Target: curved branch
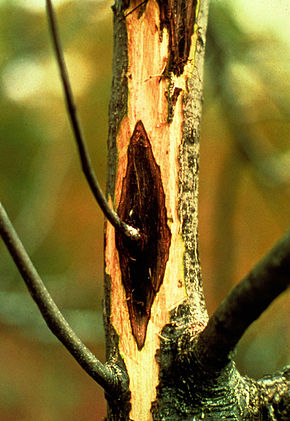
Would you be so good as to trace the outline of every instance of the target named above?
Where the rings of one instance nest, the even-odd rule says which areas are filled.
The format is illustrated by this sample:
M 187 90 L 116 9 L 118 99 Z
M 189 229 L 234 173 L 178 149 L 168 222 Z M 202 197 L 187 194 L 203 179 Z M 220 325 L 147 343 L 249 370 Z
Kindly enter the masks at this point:
M 132 240 L 136 240 L 140 239 L 140 235 L 137 229 L 128 225 L 121 221 L 117 213 L 109 207 L 109 205 L 100 187 L 93 169 L 85 141 L 82 132 L 70 83 L 62 49 L 54 12 L 51 0 L 46 0 L 47 14 L 55 51 L 61 79 L 64 91 L 66 104 L 72 128 L 77 145 L 81 162 L 82 168 L 91 190 L 96 200 L 106 217 L 114 227 Z
M 245 331 L 262 313 L 280 293 L 286 290 L 290 283 L 290 229 L 285 235 L 268 253 L 243 279 L 229 294 L 211 317 L 206 327 L 199 337 L 194 352 L 198 360 L 206 371 L 218 371 L 228 363 L 231 357 L 232 352 Z
M 32 297 L 39 309 L 49 328 L 57 338 L 58 338 L 79 364 L 89 375 L 109 393 L 111 393 L 119 387 L 119 377 L 115 374 L 110 366 L 102 364 L 82 342 L 69 325 L 63 316 L 47 290 L 29 257 L 0 201 L 0 233 L 18 269 L 21 274 Z

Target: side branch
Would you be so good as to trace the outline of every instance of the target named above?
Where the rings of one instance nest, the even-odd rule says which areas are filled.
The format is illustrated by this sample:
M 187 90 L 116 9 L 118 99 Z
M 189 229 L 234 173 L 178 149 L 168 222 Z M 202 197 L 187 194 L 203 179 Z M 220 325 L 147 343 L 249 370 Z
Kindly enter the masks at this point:
M 72 128 L 79 152 L 82 168 L 89 185 L 93 194 L 105 216 L 115 228 L 132 240 L 138 240 L 140 237 L 138 230 L 121 221 L 117 213 L 109 207 L 109 205 L 100 187 L 93 169 L 78 117 L 74 99 L 63 54 L 54 11 L 51 0 L 46 0 L 47 14 L 55 51 L 61 79 L 64 91 L 66 104 Z
M 195 353 L 198 360 L 202 365 L 206 371 L 218 371 L 224 367 L 230 360 L 232 352 L 245 331 L 262 313 L 280 293 L 286 290 L 290 282 L 290 229 L 285 235 L 251 271 L 243 279 L 229 294 L 211 317 L 206 327 L 199 337 L 195 349 Z
M 112 369 L 108 366 L 101 363 L 82 342 L 69 325 L 63 316 L 47 290 L 29 257 L 0 201 L 0 233 L 18 269 L 21 274 L 32 297 L 39 309 L 49 328 L 53 333 L 62 343 L 84 370 L 99 384 L 103 387 L 106 392 L 111 393 L 118 387 L 118 380 Z

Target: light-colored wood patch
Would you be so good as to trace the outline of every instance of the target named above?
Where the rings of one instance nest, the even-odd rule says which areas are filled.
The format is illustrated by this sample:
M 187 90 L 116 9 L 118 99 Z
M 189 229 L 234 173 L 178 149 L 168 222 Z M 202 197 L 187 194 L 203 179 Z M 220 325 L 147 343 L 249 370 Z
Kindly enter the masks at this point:
M 168 111 L 167 92 L 170 80 L 162 75 L 167 63 L 169 39 L 165 28 L 161 38 L 159 30 L 159 9 L 155 0 L 149 0 L 144 14 L 138 20 L 138 11 L 134 12 L 127 17 L 129 66 L 128 71 L 128 115 L 123 119 L 117 138 L 118 160 L 118 168 L 116 180 L 115 203 L 117 208 L 120 199 L 122 184 L 127 165 L 127 150 L 130 139 L 137 121 L 142 120 L 150 142 L 155 159 L 160 168 L 165 197 L 168 223 L 172 235 L 169 256 L 163 282 L 153 304 L 144 347 L 139 351 L 132 334 L 124 288 L 122 284 L 118 253 L 115 246 L 115 233 L 113 227 L 108 223 L 106 234 L 106 270 L 111 278 L 111 321 L 116 331 L 120 336 L 120 351 L 129 374 L 132 407 L 129 419 L 136 421 L 148 421 L 152 419 L 150 409 L 152 403 L 155 399 L 158 382 L 158 366 L 155 357 L 160 341 L 160 335 L 163 327 L 169 320 L 169 312 L 186 298 L 183 276 L 183 261 L 184 247 L 181 235 L 181 223 L 178 217 L 177 207 L 178 199 L 178 157 L 182 136 L 182 126 L 183 122 L 182 103 L 183 92 L 186 88 L 186 78 L 193 65 L 192 60 L 181 77 L 173 79 L 171 89 L 178 86 L 182 89 L 175 106 L 173 119 L 169 124 L 167 120 Z

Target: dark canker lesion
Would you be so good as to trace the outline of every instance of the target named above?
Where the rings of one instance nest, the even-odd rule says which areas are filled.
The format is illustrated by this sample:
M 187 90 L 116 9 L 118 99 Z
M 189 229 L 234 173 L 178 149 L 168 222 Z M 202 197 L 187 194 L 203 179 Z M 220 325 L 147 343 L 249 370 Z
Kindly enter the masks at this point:
M 143 124 L 140 119 L 136 124 L 128 148 L 128 160 L 126 174 L 123 180 L 121 196 L 118 210 L 118 214 L 121 220 L 138 229 L 140 236 L 139 240 L 133 241 L 116 231 L 116 246 L 118 250 L 123 285 L 125 290 L 132 331 L 139 350 L 144 346 L 147 327 L 150 317 L 152 304 L 161 286 L 164 276 L 166 264 L 168 260 L 171 237 L 171 233 L 167 223 L 167 214 L 165 204 L 165 196 L 161 178 L 160 168 L 155 161 L 151 145 Z

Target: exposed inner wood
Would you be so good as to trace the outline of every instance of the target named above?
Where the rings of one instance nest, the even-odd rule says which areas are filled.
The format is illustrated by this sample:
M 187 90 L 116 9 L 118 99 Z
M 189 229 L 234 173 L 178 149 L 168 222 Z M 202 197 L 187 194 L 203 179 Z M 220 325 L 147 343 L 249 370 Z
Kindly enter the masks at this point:
M 171 71 L 178 76 L 182 74 L 187 63 L 190 52 L 192 35 L 194 31 L 194 27 L 196 14 L 196 9 L 198 5 L 198 0 L 178 0 L 180 1 L 172 0 L 157 0 L 160 8 L 160 26 L 161 30 L 165 27 L 167 28 L 169 35 L 169 55 L 168 70 Z
M 151 312 L 151 307 L 163 280 L 165 269 L 168 258 L 171 234 L 167 224 L 167 217 L 164 193 L 159 167 L 155 161 L 150 143 L 141 119 L 136 124 L 128 149 L 128 162 L 126 174 L 123 180 L 121 196 L 118 211 L 121 220 L 139 230 L 141 237 L 140 241 L 129 240 L 120 232 L 116 231 L 116 244 L 119 254 L 120 265 L 133 335 L 140 351 L 144 345 L 147 327 Z
M 118 164 L 114 200 L 118 208 L 121 202 L 122 188 L 128 165 L 128 148 L 137 122 L 141 120 L 145 128 L 156 164 L 160 169 L 160 175 L 164 193 L 164 203 L 167 215 L 167 224 L 171 234 L 169 253 L 162 284 L 157 288 L 147 324 L 145 342 L 139 348 L 133 335 L 128 308 L 128 295 L 122 282 L 121 263 L 117 248 L 114 228 L 108 223 L 106 234 L 106 270 L 111 279 L 111 322 L 120 338 L 119 349 L 127 369 L 130 381 L 131 405 L 130 419 L 137 421 L 152 421 L 150 407 L 156 396 L 159 368 L 154 355 L 159 347 L 161 330 L 169 320 L 170 311 L 184 301 L 187 297 L 184 281 L 184 245 L 181 233 L 181 222 L 178 215 L 179 173 L 179 152 L 182 142 L 183 120 L 182 100 L 186 90 L 187 78 L 191 75 L 194 64 L 196 33 L 192 34 L 190 54 L 183 70 L 179 77 L 172 72 L 169 76 L 164 74 L 170 58 L 168 52 L 170 42 L 168 27 L 160 23 L 160 10 L 156 0 L 149 0 L 142 14 L 138 18 L 138 9 L 126 17 L 126 23 L 128 34 L 128 54 L 129 62 L 127 75 L 128 81 L 128 113 L 122 122 L 117 136 Z M 172 96 L 172 105 L 174 107 L 170 120 L 168 116 L 169 109 L 168 104 Z M 138 2 L 130 2 L 129 11 L 137 6 Z

